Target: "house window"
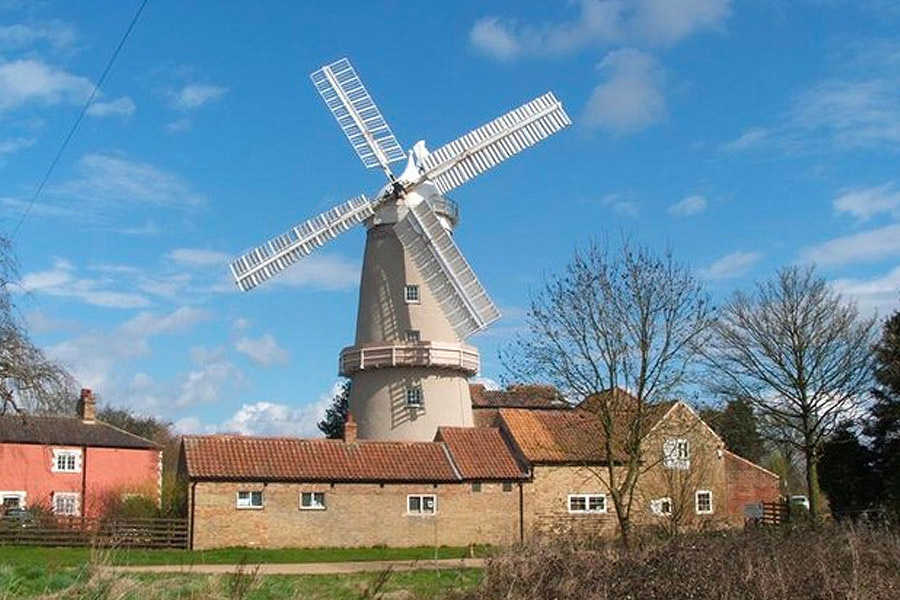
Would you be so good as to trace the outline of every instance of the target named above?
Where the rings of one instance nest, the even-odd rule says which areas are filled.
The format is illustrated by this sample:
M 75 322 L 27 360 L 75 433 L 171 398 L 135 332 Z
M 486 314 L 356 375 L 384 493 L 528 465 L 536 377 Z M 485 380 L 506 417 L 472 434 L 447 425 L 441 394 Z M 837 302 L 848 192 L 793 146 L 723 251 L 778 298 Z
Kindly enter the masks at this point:
M 480 482 L 474 482 L 471 484 L 471 488 L 472 492 L 481 492 L 482 490 L 482 483 Z
M 664 463 L 664 467 L 668 469 L 673 469 L 686 470 L 690 468 L 690 447 L 687 439 L 679 438 L 665 440 L 663 445 Z
M 511 492 L 513 488 L 513 483 L 511 482 L 503 482 L 502 485 L 502 491 L 507 492 Z
M 326 508 L 325 501 L 325 492 L 301 492 L 300 497 L 300 508 L 304 510 L 323 510 Z
M 410 387 L 406 389 L 406 403 L 408 407 L 421 407 L 423 404 L 423 395 L 421 387 L 416 386 L 414 387 Z
M 420 342 L 420 330 L 407 330 L 405 333 L 405 341 L 409 343 L 416 343 Z
M 80 516 L 80 494 L 76 492 L 54 492 L 52 497 L 53 501 L 53 513 L 57 515 L 70 516 Z
M 420 293 L 418 285 L 406 285 L 404 290 L 405 298 L 406 303 L 420 303 Z
M 22 491 L 5 491 L 0 493 L 0 515 L 7 510 L 12 509 L 25 508 L 25 504 L 26 492 Z
M 51 472 L 67 472 L 76 473 L 81 471 L 82 458 L 80 449 L 54 449 L 51 467 Z
M 238 491 L 237 496 L 236 507 L 239 509 L 259 509 L 263 508 L 263 491 Z
M 407 498 L 407 514 L 411 515 L 426 516 L 436 514 L 436 495 L 409 495 Z
M 656 515 L 667 516 L 672 514 L 672 502 L 671 498 L 666 497 L 652 500 L 650 504 L 651 512 Z
M 713 514 L 712 492 L 707 490 L 700 490 L 696 492 L 695 501 L 695 509 L 697 514 Z
M 606 513 L 606 499 L 605 495 L 599 494 L 570 494 L 568 497 L 568 513 Z

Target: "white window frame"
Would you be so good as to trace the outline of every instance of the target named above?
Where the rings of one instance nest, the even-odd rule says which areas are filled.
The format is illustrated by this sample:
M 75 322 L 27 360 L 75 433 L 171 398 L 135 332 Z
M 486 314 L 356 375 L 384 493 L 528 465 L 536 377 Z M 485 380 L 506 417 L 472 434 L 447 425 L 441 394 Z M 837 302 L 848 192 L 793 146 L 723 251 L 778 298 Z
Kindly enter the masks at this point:
M 709 490 L 697 490 L 695 493 L 695 511 L 697 515 L 714 514 L 713 492 Z M 700 505 L 700 496 L 703 494 L 707 494 L 709 497 L 709 510 L 701 510 Z
M 689 440 L 685 438 L 668 438 L 663 443 L 664 468 L 668 469 L 681 470 L 686 470 L 690 469 L 691 454 Z
M 607 514 L 607 500 L 605 494 L 587 494 L 582 493 L 578 494 L 567 494 L 567 509 L 570 514 Z M 598 498 L 602 499 L 602 509 L 591 509 L 590 507 L 592 499 L 596 499 Z M 573 499 L 581 499 L 584 503 L 584 509 L 572 509 L 572 503 Z
M 421 293 L 420 286 L 416 284 L 408 284 L 404 286 L 404 298 L 406 303 L 411 304 L 419 304 L 421 301 Z
M 240 510 L 260 510 L 264 508 L 264 495 L 262 490 L 240 490 L 236 492 L 236 508 Z M 258 494 L 260 501 L 259 505 L 253 504 L 253 500 L 254 494 Z M 246 495 L 246 500 L 242 500 L 242 495 Z
M 421 334 L 420 330 L 414 329 L 410 329 L 405 331 L 404 338 L 405 342 L 410 343 L 419 343 L 421 340 Z
M 406 499 L 406 513 L 409 516 L 424 517 L 430 517 L 437 514 L 437 498 L 436 494 L 409 494 Z M 419 498 L 419 511 L 413 511 L 409 502 L 414 498 Z M 431 500 L 432 511 L 427 511 L 424 510 L 426 499 L 430 498 Z
M 326 510 L 326 493 L 319 491 L 301 491 L 299 494 L 299 506 L 301 510 Z M 304 501 L 304 497 L 309 497 L 310 503 L 305 505 Z M 320 497 L 320 503 L 315 502 L 316 497 Z
M 53 448 L 52 453 L 51 472 L 58 473 L 80 473 L 82 470 L 82 449 L 73 449 Z M 73 458 L 73 467 L 70 469 L 67 464 L 64 468 L 59 468 L 59 461 L 63 458 Z
M 79 492 L 64 492 L 61 491 L 52 493 L 52 508 L 53 514 L 61 516 L 74 516 L 76 517 L 81 515 L 81 496 Z M 59 502 L 62 500 L 70 500 L 74 501 L 74 508 L 70 511 L 66 511 L 64 512 L 59 510 L 60 507 Z
M 422 408 L 424 405 L 424 394 L 421 386 L 411 386 L 406 388 L 405 395 L 406 393 L 406 406 L 410 408 Z
M 26 500 L 27 496 L 27 491 L 0 491 L 0 507 L 4 506 L 4 503 L 7 498 L 17 498 L 19 502 L 18 508 L 22 509 L 27 508 Z
M 651 501 L 650 506 L 651 513 L 660 516 L 671 516 L 673 504 L 671 497 L 663 497 Z M 664 505 L 668 503 L 668 511 L 664 510 Z

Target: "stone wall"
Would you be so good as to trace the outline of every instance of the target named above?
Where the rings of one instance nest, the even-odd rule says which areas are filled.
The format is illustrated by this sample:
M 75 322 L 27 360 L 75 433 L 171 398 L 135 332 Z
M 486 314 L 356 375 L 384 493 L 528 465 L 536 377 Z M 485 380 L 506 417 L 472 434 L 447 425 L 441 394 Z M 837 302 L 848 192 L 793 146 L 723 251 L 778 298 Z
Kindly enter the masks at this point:
M 473 491 L 471 483 L 447 484 L 404 484 L 308 483 L 239 483 L 197 482 L 194 490 L 193 531 L 194 549 L 241 546 L 254 547 L 365 547 L 382 545 L 394 547 L 483 544 L 508 544 L 519 540 L 519 483 L 511 484 L 511 491 L 504 491 L 501 483 L 481 483 L 481 491 Z M 433 516 L 407 515 L 407 494 L 435 494 L 438 508 Z M 237 509 L 236 504 L 237 491 L 263 491 L 263 509 Z M 326 503 L 325 510 L 305 510 L 300 508 L 300 492 L 325 492 Z

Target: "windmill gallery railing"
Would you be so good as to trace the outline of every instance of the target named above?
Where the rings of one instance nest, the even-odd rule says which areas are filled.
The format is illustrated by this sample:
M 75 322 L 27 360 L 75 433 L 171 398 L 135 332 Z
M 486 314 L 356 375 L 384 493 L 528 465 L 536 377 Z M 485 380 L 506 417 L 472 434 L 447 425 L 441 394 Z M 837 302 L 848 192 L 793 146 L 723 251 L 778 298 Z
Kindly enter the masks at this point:
M 478 371 L 480 361 L 477 348 L 462 344 L 434 344 L 430 342 L 354 347 L 345 348 L 341 353 L 339 367 L 341 375 L 348 375 L 361 370 L 391 367 L 441 367 L 458 370 L 473 374 Z

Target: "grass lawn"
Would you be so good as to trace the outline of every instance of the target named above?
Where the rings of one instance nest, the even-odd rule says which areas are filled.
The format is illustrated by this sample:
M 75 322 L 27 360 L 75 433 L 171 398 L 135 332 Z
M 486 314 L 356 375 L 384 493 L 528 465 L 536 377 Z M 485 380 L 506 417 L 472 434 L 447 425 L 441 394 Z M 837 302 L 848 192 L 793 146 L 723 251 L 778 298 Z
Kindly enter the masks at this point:
M 201 564 L 237 564 L 321 562 L 333 562 L 379 560 L 424 560 L 438 558 L 462 558 L 467 556 L 468 548 L 456 547 L 417 547 L 413 548 L 323 548 L 301 549 L 259 549 L 233 548 L 201 551 L 120 549 L 112 551 L 99 551 L 93 558 L 108 564 L 123 565 Z M 42 565 L 49 568 L 80 567 L 92 561 L 92 550 L 88 548 L 58 548 L 15 546 L 0 546 L 0 566 L 17 566 Z M 478 548 L 476 554 L 484 555 L 486 548 Z
M 25 566 L 0 566 L 0 599 L 26 599 L 63 598 L 75 600 L 172 600 L 181 599 L 228 600 L 233 599 L 256 600 L 272 600 L 284 598 L 316 600 L 344 600 L 373 597 L 378 574 L 372 573 L 329 575 L 284 576 L 280 575 L 255 576 L 250 568 L 244 574 L 210 575 L 91 574 L 87 568 L 68 567 L 56 570 Z M 441 599 L 453 592 L 469 589 L 478 584 L 482 576 L 479 569 L 453 569 L 449 570 L 427 570 L 391 574 L 386 583 L 377 591 L 388 598 L 419 599 Z

